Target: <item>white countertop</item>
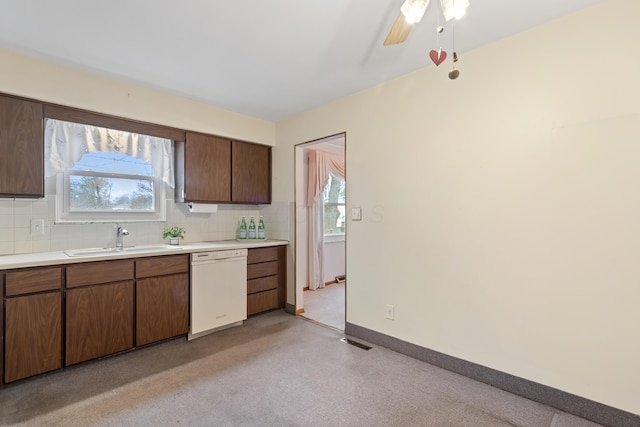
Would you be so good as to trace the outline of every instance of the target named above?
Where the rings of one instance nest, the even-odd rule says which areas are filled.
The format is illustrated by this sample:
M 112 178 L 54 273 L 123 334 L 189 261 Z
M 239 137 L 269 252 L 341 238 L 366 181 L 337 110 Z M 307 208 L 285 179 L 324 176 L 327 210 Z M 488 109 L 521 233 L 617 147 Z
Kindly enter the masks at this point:
M 133 252 L 110 252 L 105 254 L 85 256 L 68 256 L 64 251 L 35 253 L 0 256 L 0 270 L 51 265 L 79 263 L 86 262 L 116 259 L 146 257 L 164 255 L 180 254 L 218 250 L 267 247 L 274 246 L 287 245 L 289 241 L 268 239 L 266 240 L 248 240 L 244 241 L 236 240 L 230 240 L 207 242 L 184 243 L 173 248 L 166 247 L 157 251 Z M 143 248 L 146 246 L 159 246 L 157 245 L 141 245 L 137 248 Z

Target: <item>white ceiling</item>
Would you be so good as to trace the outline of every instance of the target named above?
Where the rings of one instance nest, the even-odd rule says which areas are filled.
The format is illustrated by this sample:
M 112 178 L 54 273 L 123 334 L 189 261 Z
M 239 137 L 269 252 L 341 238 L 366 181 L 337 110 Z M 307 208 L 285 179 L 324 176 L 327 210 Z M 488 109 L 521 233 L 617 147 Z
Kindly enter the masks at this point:
M 415 26 L 407 41 L 399 45 L 384 47 L 383 42 L 404 0 L 108 0 L 0 0 L 0 47 L 129 82 L 183 96 L 247 115 L 272 121 L 277 121 L 432 64 L 428 57 L 428 51 L 442 46 L 451 52 L 451 27 L 437 39 L 436 28 L 440 14 L 438 0 L 432 1 L 423 20 Z M 455 39 L 462 66 L 465 52 L 597 3 L 604 0 L 470 0 L 471 5 L 466 16 L 456 23 Z M 440 65 L 443 70 L 443 84 L 453 84 L 446 77 L 451 62 Z

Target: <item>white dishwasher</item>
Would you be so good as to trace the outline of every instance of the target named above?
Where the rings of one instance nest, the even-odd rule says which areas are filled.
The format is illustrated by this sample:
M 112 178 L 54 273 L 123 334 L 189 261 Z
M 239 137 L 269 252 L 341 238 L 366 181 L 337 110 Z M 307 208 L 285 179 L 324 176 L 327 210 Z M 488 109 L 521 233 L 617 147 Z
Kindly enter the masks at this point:
M 229 327 L 241 325 L 247 317 L 247 249 L 227 250 L 196 253 L 191 253 L 191 303 L 189 340 Z

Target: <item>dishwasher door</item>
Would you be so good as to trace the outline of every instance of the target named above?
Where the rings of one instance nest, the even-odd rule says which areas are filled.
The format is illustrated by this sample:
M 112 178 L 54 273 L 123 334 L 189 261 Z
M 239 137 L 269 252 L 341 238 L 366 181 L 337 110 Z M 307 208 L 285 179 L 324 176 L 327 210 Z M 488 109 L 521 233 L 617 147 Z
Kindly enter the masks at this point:
M 189 339 L 193 339 L 222 327 L 240 325 L 247 317 L 247 250 L 235 251 L 227 251 L 192 254 L 191 277 L 191 317 Z

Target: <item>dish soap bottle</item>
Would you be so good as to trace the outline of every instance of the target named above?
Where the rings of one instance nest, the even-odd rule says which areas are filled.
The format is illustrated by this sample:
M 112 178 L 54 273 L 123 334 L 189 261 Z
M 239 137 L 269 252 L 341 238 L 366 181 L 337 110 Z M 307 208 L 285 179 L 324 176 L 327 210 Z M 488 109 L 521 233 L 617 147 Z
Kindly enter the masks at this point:
M 248 229 L 248 238 L 251 239 L 255 239 L 256 237 L 256 226 L 253 215 L 250 219 L 250 221 Z
M 265 227 L 264 223 L 263 218 L 261 215 L 260 217 L 257 232 L 257 238 L 260 239 L 265 239 Z
M 247 226 L 246 221 L 244 216 L 243 215 L 241 222 L 239 232 L 239 238 L 242 239 L 246 239 L 247 237 Z

